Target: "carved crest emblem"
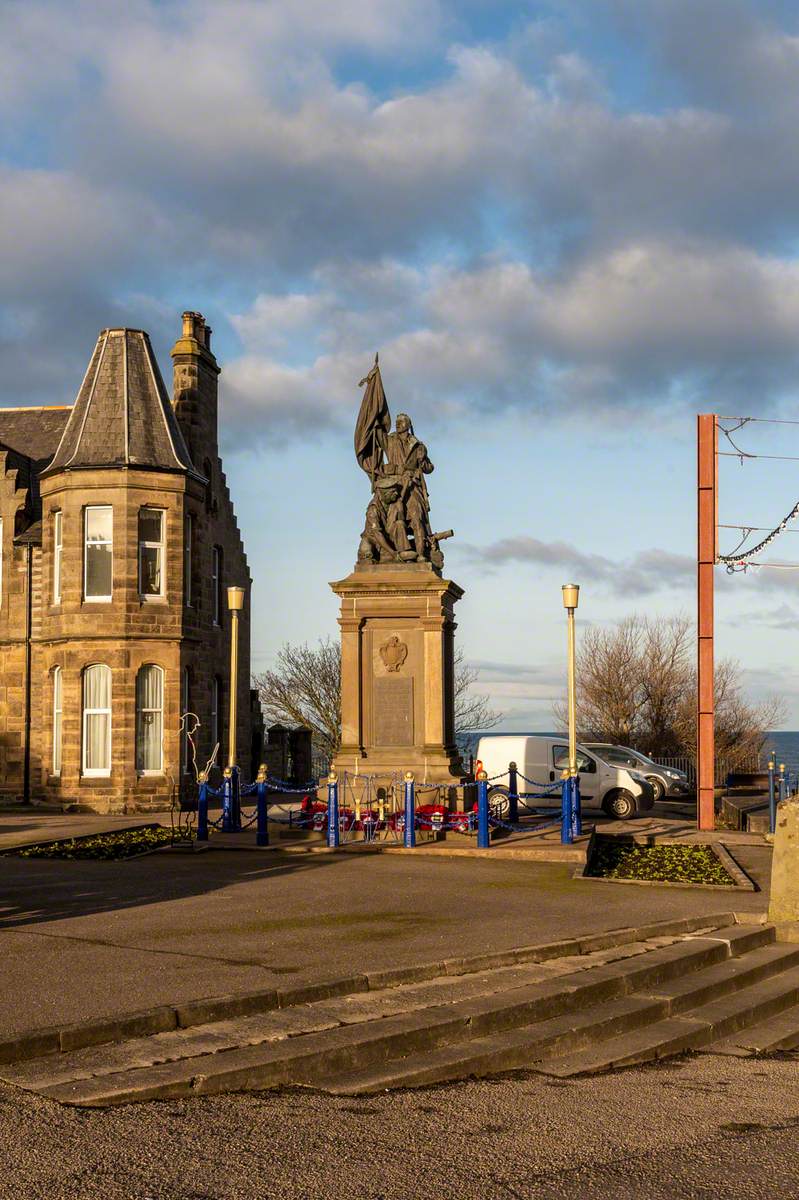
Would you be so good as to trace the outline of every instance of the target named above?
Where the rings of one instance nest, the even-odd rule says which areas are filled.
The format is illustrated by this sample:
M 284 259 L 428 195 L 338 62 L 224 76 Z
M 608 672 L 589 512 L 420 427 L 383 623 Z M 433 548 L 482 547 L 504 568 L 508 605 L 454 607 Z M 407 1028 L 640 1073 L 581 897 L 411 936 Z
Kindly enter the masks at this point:
M 408 646 L 395 635 L 393 635 L 379 647 L 379 652 L 382 660 L 388 672 L 397 672 L 404 663 L 408 654 Z

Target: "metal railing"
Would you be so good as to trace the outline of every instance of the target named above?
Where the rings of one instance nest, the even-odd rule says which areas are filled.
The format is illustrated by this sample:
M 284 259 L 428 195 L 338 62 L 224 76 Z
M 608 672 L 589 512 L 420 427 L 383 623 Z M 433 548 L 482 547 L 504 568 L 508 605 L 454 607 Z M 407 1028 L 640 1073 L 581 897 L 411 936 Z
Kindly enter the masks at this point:
M 714 775 L 716 787 L 723 787 L 730 772 L 757 772 L 765 769 L 760 756 L 755 754 L 742 759 L 723 757 L 716 758 Z M 697 777 L 695 760 L 692 756 L 683 755 L 679 756 L 653 756 L 653 761 L 665 767 L 685 772 L 691 784 L 695 786 Z

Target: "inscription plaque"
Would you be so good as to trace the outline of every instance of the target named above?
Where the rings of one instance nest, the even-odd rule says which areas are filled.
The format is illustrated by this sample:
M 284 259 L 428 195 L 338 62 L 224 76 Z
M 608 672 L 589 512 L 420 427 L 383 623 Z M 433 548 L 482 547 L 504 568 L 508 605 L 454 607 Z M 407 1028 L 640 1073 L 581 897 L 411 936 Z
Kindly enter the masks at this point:
M 374 746 L 379 747 L 413 746 L 413 677 L 391 677 L 377 677 L 373 680 L 374 720 Z

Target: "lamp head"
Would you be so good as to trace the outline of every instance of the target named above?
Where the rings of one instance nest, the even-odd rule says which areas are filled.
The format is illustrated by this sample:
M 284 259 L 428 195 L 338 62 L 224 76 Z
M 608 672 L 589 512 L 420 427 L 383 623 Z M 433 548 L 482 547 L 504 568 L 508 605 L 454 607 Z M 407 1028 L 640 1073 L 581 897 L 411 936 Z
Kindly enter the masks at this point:
M 231 586 L 227 588 L 228 607 L 230 611 L 242 611 L 244 604 L 244 589 L 237 586 Z
M 579 592 L 579 585 L 574 583 L 562 585 L 562 590 L 564 609 L 571 610 L 578 608 Z

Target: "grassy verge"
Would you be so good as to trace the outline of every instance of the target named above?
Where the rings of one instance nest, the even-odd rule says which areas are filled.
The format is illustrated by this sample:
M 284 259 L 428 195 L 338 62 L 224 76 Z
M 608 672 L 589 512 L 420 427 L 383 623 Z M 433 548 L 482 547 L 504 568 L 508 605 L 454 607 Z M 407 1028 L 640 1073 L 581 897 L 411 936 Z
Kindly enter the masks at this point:
M 25 858 L 90 860 L 117 860 L 129 858 L 157 848 L 173 841 L 173 835 L 170 829 L 158 826 L 72 838 L 44 845 L 35 845 L 6 852 L 9 856 Z
M 733 886 L 734 882 L 709 846 L 693 845 L 663 845 L 645 846 L 614 839 L 599 839 L 586 873 L 591 876 L 612 879 L 672 883 L 682 883 Z

